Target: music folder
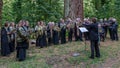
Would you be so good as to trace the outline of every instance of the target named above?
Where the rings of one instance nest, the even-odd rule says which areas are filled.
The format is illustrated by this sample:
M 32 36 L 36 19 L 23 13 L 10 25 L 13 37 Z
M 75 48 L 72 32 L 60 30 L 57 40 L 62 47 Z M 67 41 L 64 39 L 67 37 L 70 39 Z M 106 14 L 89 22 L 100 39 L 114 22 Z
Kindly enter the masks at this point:
M 80 27 L 79 29 L 82 33 L 87 32 L 89 31 L 84 27 Z

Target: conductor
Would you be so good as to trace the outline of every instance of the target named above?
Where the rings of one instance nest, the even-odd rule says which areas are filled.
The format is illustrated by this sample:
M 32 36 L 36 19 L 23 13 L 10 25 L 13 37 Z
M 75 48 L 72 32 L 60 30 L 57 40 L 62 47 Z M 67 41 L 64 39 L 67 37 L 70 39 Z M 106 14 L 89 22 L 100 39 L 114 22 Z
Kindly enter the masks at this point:
M 91 24 L 87 26 L 91 29 L 89 30 L 90 36 L 90 42 L 91 52 L 91 56 L 88 58 L 94 59 L 94 57 L 100 58 L 100 54 L 98 42 L 99 38 L 98 35 L 99 37 L 98 32 L 98 26 L 97 19 L 96 18 L 92 18 L 92 24 Z M 94 54 L 95 53 L 97 54 Z

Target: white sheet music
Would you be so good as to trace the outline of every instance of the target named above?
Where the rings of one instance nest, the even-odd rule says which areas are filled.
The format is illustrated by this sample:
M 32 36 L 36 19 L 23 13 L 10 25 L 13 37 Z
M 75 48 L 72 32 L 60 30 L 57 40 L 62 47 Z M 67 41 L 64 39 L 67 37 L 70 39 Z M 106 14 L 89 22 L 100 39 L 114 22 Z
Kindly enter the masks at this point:
M 82 33 L 87 32 L 89 31 L 84 27 L 80 27 L 79 29 Z

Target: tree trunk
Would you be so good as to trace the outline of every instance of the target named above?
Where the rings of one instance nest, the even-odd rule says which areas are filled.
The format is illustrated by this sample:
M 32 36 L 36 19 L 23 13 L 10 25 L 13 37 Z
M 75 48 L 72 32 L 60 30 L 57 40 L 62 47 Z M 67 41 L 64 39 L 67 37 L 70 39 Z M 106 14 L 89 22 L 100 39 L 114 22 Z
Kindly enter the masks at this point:
M 84 17 L 83 12 L 83 0 L 64 0 L 64 17 L 67 18 L 75 19 L 76 18 L 81 18 L 82 21 Z
M 3 2 L 4 1 L 0 0 L 0 28 L 2 24 L 1 21 L 2 23 L 2 10 Z
M 0 41 L 1 41 L 1 31 L 2 19 L 2 10 L 3 2 L 4 1 L 0 0 Z M 0 42 L 0 46 L 1 46 L 1 42 Z M 0 49 L 1 51 L 1 48 Z

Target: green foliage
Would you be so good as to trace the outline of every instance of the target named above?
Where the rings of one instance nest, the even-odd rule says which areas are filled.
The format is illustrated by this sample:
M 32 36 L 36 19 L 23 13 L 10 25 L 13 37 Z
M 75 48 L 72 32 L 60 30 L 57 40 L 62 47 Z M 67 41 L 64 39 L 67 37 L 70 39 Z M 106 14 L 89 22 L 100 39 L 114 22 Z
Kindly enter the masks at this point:
M 92 0 L 84 0 L 84 13 L 85 17 L 90 17 L 95 16 L 96 11 L 95 8 L 95 7 Z
M 12 3 L 15 1 L 13 0 L 8 1 L 10 0 L 3 0 L 3 5 L 4 3 L 2 13 L 2 21 L 4 22 L 9 20 L 14 21 L 14 18 L 12 8 Z
M 15 21 L 17 24 L 19 21 L 19 20 L 23 19 L 27 20 L 31 22 L 31 24 L 33 23 L 41 20 L 49 22 L 47 21 L 57 21 L 57 19 L 61 18 L 63 15 L 63 7 L 65 7 L 61 5 L 64 3 L 60 0 L 14 0 L 8 1 L 10 0 L 4 0 L 3 13 L 2 18 L 3 16 L 3 22 L 7 20 L 10 21 Z
M 64 0 L 3 0 L 4 5 L 3 6 L 2 20 L 3 22 L 8 21 L 15 21 L 17 24 L 20 19 L 24 19 L 30 21 L 31 24 L 36 24 L 34 23 L 40 20 L 42 20 L 46 22 L 51 21 L 55 21 L 55 22 L 59 20 L 59 18 L 63 17 L 64 15 L 63 16 L 64 12 L 63 14 L 64 8 Z M 119 12 L 120 14 L 120 1 L 118 0 L 83 0 L 84 2 L 84 17 L 92 17 L 105 18 L 113 17 L 117 18 L 118 21 L 120 17 Z
M 85 17 L 90 17 L 94 16 L 100 18 L 106 18 L 113 17 L 117 18 L 118 21 L 120 21 L 119 19 L 120 17 L 119 12 L 120 14 L 120 7 L 119 3 L 120 5 L 120 0 L 91 0 L 87 1 L 89 0 L 84 0 L 84 13 Z

